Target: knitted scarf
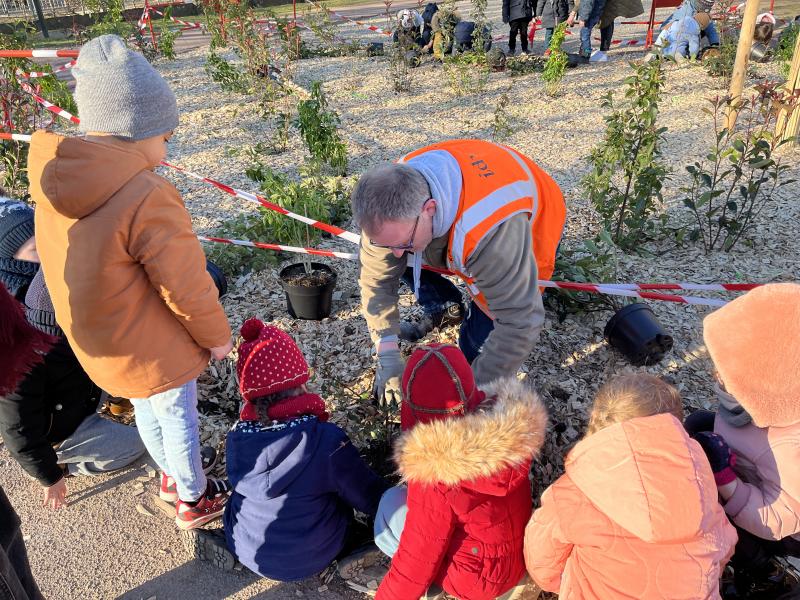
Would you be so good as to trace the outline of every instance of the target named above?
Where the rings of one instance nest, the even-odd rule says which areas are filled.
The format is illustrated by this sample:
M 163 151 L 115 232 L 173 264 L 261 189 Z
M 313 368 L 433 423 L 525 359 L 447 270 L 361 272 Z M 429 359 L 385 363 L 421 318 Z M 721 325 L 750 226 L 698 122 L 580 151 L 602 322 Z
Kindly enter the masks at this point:
M 8 290 L 12 295 L 20 301 L 24 299 L 24 293 L 39 268 L 39 264 L 34 262 L 19 260 L 11 258 L 0 258 L 0 281 Z
M 325 423 L 329 418 L 324 402 L 317 394 L 306 393 L 286 398 L 275 403 L 268 407 L 267 414 L 269 418 L 275 421 L 283 421 L 306 415 L 313 415 Z M 259 420 L 258 410 L 254 404 L 246 401 L 240 413 L 240 420 Z

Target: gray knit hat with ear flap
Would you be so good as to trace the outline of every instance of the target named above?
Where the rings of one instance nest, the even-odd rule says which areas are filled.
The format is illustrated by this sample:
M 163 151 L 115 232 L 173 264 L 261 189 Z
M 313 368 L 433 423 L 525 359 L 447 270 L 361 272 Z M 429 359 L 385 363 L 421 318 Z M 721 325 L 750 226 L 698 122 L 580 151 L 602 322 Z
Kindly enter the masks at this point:
M 178 126 L 178 114 L 175 96 L 167 83 L 142 55 L 129 49 L 121 38 L 115 35 L 103 35 L 88 42 L 82 47 L 76 64 L 72 71 L 76 81 L 75 98 L 80 119 L 80 131 L 85 132 L 100 132 L 116 135 L 135 141 L 170 132 Z

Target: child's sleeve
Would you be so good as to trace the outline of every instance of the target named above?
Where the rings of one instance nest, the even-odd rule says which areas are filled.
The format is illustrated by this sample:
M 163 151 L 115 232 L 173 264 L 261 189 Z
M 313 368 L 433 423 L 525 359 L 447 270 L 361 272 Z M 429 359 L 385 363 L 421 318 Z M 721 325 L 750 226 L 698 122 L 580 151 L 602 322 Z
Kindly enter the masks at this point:
M 800 477 L 797 473 L 797 466 L 800 462 L 800 449 L 794 440 L 785 443 L 777 444 L 756 462 L 762 485 L 755 485 L 739 480 L 735 492 L 724 505 L 725 511 L 736 525 L 763 539 L 777 540 L 800 533 Z
M 424 487 L 411 483 L 408 492 L 408 510 L 398 550 L 392 559 L 390 569 L 378 588 L 376 600 L 403 600 L 421 598 L 433 581 L 439 571 L 455 526 L 455 517 L 443 493 L 435 487 Z
M 132 257 L 142 265 L 152 286 L 158 291 L 167 306 L 201 348 L 212 348 L 225 345 L 231 339 L 231 331 L 225 314 L 218 300 L 218 289 L 205 269 L 206 259 L 192 227 L 191 219 L 176 189 L 165 181 L 152 190 L 142 203 L 132 221 L 129 233 L 128 250 Z
M 561 579 L 567 560 L 572 552 L 573 546 L 566 538 L 560 526 L 560 521 L 551 485 L 542 495 L 540 508 L 535 510 L 525 530 L 524 549 L 525 562 L 528 572 L 534 581 L 545 591 L 557 593 L 560 589 Z
M 330 456 L 331 468 L 330 472 L 337 493 L 342 500 L 355 509 L 374 517 L 382 494 L 389 487 L 385 480 L 374 472 L 365 462 L 344 432 L 339 430 L 341 438 L 338 446 Z

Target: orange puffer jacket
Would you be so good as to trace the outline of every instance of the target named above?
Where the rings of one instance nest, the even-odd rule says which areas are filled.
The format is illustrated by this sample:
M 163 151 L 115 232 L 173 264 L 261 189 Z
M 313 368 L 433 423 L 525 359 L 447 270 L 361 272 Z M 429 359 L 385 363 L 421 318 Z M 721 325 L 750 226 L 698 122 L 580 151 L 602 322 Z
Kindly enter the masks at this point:
M 36 204 L 35 221 L 37 247 L 57 318 L 79 360 L 93 382 L 112 395 L 140 399 L 181 385 L 194 378 L 206 368 L 210 355 L 208 349 L 226 344 L 231 334 L 214 282 L 206 272 L 204 254 L 192 229 L 192 222 L 176 188 L 152 171 L 154 165 L 135 143 L 111 139 L 102 143 L 40 131 L 33 135 L 29 158 L 30 192 Z
M 705 455 L 698 444 L 689 438 L 679 421 L 673 415 L 663 414 L 615 424 L 580 441 L 569 454 L 565 463 L 566 473 L 544 492 L 541 504 L 526 528 L 525 557 L 529 573 L 544 590 L 558 593 L 560 600 L 677 599 L 707 600 L 720 598 L 718 579 L 732 553 L 738 536 L 718 503 L 716 485 Z

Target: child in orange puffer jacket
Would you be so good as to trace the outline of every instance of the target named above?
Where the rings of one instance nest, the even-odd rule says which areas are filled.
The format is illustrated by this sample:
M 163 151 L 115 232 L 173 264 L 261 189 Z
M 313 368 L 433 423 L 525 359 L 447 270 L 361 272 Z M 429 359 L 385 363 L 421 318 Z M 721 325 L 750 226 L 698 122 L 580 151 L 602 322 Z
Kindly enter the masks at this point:
M 720 599 L 719 578 L 735 544 L 736 534 L 717 502 L 714 477 L 701 448 L 682 428 L 682 401 L 676 389 L 651 375 L 637 374 L 617 377 L 603 386 L 596 397 L 586 436 L 570 451 L 565 461 L 565 473 L 542 494 L 541 507 L 535 511 L 525 531 L 525 559 L 529 574 L 546 591 L 557 592 L 561 598 L 594 600 L 691 598 L 698 600 Z

